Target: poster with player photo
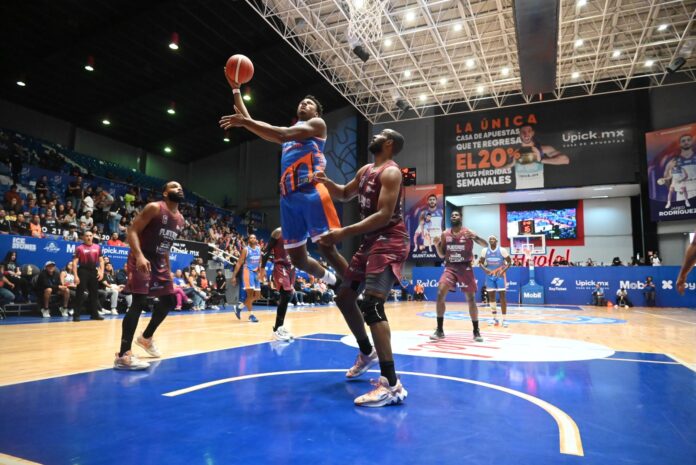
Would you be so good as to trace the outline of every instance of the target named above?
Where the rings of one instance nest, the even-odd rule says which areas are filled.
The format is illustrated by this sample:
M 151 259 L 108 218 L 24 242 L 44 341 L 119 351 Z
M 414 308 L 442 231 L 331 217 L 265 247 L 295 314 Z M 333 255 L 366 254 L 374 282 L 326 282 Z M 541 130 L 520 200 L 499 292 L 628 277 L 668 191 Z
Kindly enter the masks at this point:
M 696 218 L 696 123 L 646 133 L 646 149 L 648 169 L 648 182 L 651 217 L 652 221 L 664 221 L 690 219 Z
M 411 240 L 409 255 L 409 259 L 418 261 L 425 260 L 434 260 L 438 259 L 433 239 L 440 236 L 443 230 L 444 211 L 443 206 L 443 184 L 432 185 L 410 186 L 404 188 L 404 217 Z

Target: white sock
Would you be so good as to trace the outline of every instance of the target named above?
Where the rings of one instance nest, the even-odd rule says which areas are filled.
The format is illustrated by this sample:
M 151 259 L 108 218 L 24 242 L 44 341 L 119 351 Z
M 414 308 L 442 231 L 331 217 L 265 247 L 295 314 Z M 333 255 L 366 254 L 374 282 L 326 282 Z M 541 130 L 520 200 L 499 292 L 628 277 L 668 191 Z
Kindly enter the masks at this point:
M 336 276 L 327 269 L 322 279 L 325 283 L 329 285 L 333 285 L 336 284 Z

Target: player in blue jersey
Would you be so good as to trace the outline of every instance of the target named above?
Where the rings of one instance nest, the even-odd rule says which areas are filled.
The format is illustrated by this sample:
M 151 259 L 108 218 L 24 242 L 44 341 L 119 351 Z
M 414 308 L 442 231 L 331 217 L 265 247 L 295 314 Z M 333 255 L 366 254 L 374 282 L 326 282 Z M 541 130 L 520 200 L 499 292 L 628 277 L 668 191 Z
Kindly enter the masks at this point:
M 341 227 L 335 208 L 326 187 L 315 179 L 316 173 L 325 171 L 326 161 L 323 151 L 327 135 L 327 126 L 321 117 L 323 110 L 321 104 L 315 97 L 308 95 L 300 101 L 297 110 L 297 123 L 289 127 L 274 126 L 251 118 L 241 97 L 238 83 L 231 82 L 235 104 L 235 114 L 221 117 L 220 126 L 224 129 L 242 127 L 268 141 L 282 144 L 280 191 L 281 225 L 286 248 L 294 266 L 322 280 L 331 286 L 336 284 L 336 276 L 308 255 L 306 246 L 307 238 L 318 243 L 319 238 L 330 231 Z M 341 276 L 347 268 L 347 262 L 338 252 L 334 245 L 318 244 L 320 252 Z
M 503 327 L 507 327 L 507 322 L 505 321 L 507 310 L 506 293 L 507 289 L 506 272 L 508 268 L 512 265 L 512 260 L 507 250 L 499 246 L 496 236 L 492 235 L 488 238 L 489 247 L 483 248 L 480 254 L 479 263 L 486 275 L 485 285 L 487 289 L 489 303 L 491 307 L 494 318 L 493 322 L 496 327 L 501 323 Z M 500 322 L 497 318 L 496 301 L 496 291 L 499 293 L 502 313 L 502 318 Z
M 255 235 L 251 234 L 248 238 L 248 245 L 242 249 L 241 255 L 237 261 L 232 278 L 232 284 L 236 286 L 236 277 L 242 267 L 242 285 L 246 294 L 246 298 L 244 304 L 250 313 L 249 318 L 250 321 L 255 323 L 259 320 L 252 314 L 252 306 L 254 301 L 258 300 L 261 296 L 261 283 L 264 271 L 261 265 L 262 252 Z M 241 319 L 241 314 L 242 304 L 240 303 L 235 308 L 235 313 L 238 319 Z

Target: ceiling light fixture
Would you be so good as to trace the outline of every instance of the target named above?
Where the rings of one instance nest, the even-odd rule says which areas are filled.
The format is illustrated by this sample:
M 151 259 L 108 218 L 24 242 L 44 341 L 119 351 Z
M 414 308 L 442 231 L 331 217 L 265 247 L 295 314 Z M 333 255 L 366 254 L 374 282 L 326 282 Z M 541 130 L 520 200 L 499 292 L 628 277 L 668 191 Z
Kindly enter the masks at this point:
M 165 146 L 164 148 L 164 152 L 169 153 L 173 152 L 172 151 L 172 148 L 169 146 Z
M 476 89 L 479 94 L 482 94 L 484 92 L 485 88 L 484 86 L 480 85 L 476 87 L 478 88 Z
M 575 79 L 579 78 L 580 74 L 579 72 L 575 71 L 573 72 L 572 72 L 571 76 L 574 80 Z
M 405 18 L 409 22 L 414 20 L 416 15 L 415 16 L 415 12 L 411 11 L 410 11 L 406 13 Z
M 647 61 L 646 59 L 644 66 L 647 67 L 652 67 L 654 63 L 654 60 L 648 59 Z
M 577 39 L 574 43 L 574 47 L 577 48 L 583 46 L 584 42 L 584 40 L 582 39 Z
M 582 7 L 586 6 L 587 2 L 587 0 L 577 0 L 577 4 L 576 2 L 577 7 Z
M 446 85 L 447 83 L 447 78 L 442 77 L 439 81 L 441 85 Z
M 106 126 L 109 126 L 111 123 L 109 119 L 108 118 L 104 118 L 102 121 L 102 124 Z
M 458 32 L 462 30 L 462 26 L 460 23 L 456 23 L 453 28 L 455 32 Z
M 173 32 L 170 39 L 169 48 L 172 50 L 178 50 L 179 48 L 179 36 L 177 32 Z
M 408 77 L 407 78 L 411 76 L 411 71 L 409 70 L 405 70 L 403 74 L 404 74 L 404 77 Z
M 175 115 L 176 114 L 175 103 L 173 100 L 170 104 L 169 108 L 167 109 L 167 113 L 171 115 Z
M 503 67 L 501 70 L 501 74 L 504 76 L 508 76 L 510 72 L 510 69 L 507 67 Z
M 248 102 L 251 101 L 251 95 L 249 93 L 245 93 L 242 98 L 243 98 L 243 100 Z
M 658 31 L 662 32 L 668 29 L 668 25 L 666 24 L 662 24 L 658 26 Z
M 620 56 L 622 52 L 619 50 L 614 50 L 611 57 L 616 58 Z
M 93 72 L 94 70 L 94 58 L 91 54 L 89 57 L 88 55 L 87 61 L 84 67 L 84 69 L 90 72 Z
M 426 100 L 426 95 L 424 94 L 420 94 L 419 99 L 422 102 Z
M 468 69 L 469 68 L 473 68 L 475 65 L 475 61 L 472 59 L 467 59 L 465 63 Z
M 384 41 L 384 46 L 389 47 L 392 45 L 392 40 L 390 38 L 386 38 Z
M 16 80 L 16 84 L 21 87 L 25 87 L 26 86 L 26 82 L 23 80 L 21 79 L 17 81 Z

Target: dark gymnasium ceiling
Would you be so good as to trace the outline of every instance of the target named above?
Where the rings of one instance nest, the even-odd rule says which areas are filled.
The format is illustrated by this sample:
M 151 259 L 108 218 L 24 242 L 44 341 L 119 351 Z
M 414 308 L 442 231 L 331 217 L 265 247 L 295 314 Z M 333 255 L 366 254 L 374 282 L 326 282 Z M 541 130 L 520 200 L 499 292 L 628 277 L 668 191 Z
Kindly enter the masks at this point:
M 327 111 L 348 105 L 347 101 L 306 62 L 256 13 L 243 1 L 225 0 L 121 1 L 85 0 L 55 1 L 8 1 L 0 4 L 0 77 L 0 98 L 71 122 L 80 127 L 182 162 L 198 159 L 255 137 L 244 130 L 232 131 L 229 144 L 223 141 L 224 133 L 217 126 L 218 117 L 231 111 L 231 93 L 223 75 L 223 66 L 230 55 L 242 52 L 255 63 L 255 75 L 250 85 L 252 100 L 246 104 L 254 117 L 275 124 L 289 124 L 299 100 L 307 93 L 317 95 Z M 168 46 L 175 31 L 179 37 L 179 50 L 173 51 Z M 92 72 L 84 70 L 90 56 L 94 59 Z M 166 112 L 175 101 L 175 116 Z M 168 155 L 162 151 L 167 144 L 174 150 Z M 15 84 L 20 79 L 26 82 L 25 88 Z M 101 123 L 106 117 L 111 123 L 108 127 Z

